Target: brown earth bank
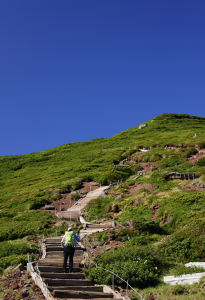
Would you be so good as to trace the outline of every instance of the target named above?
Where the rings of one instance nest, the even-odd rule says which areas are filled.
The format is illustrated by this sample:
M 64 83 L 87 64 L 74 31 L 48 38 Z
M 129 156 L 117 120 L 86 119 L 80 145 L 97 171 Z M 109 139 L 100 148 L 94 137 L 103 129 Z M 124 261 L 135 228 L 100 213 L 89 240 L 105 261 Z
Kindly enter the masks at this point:
M 152 192 L 154 188 L 151 184 L 144 184 L 138 183 L 134 185 L 133 185 L 128 188 L 129 192 L 130 193 L 125 196 L 130 197 L 136 195 L 138 193 L 139 193 L 140 190 L 144 188 L 148 190 L 150 191 L 148 192 Z
M 37 300 L 41 300 L 45 299 L 45 298 L 40 289 L 34 282 L 30 276 L 28 271 L 21 271 L 16 272 L 10 272 L 4 277 L 6 278 L 0 278 L 0 300 L 7 300 L 18 299 L 33 300 L 33 299 Z
M 199 159 L 205 156 L 205 149 L 201 149 L 203 150 L 199 150 L 199 153 L 195 155 L 192 155 L 192 156 L 188 158 L 188 162 L 193 163 L 194 163 Z
M 67 193 L 62 193 L 61 195 L 61 199 L 52 202 L 51 201 L 49 205 L 54 206 L 56 209 L 56 213 L 61 211 L 65 211 L 75 204 L 77 202 L 71 199 L 71 192 Z M 101 186 L 95 182 L 83 182 L 81 188 L 75 191 L 76 192 L 80 194 L 80 196 L 86 195 L 89 191 L 93 191 L 99 188 Z M 52 215 L 55 215 L 55 210 L 49 210 L 48 213 Z M 45 208 L 43 207 L 39 209 L 41 210 L 45 210 Z M 59 219 L 55 220 L 58 221 L 62 221 Z

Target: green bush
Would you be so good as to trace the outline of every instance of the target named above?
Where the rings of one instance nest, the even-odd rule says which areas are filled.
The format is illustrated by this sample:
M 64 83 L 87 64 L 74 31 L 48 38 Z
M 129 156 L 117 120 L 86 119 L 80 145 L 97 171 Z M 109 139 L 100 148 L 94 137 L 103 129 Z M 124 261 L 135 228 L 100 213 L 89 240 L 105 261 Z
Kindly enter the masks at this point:
M 189 274 L 200 273 L 205 271 L 204 268 L 200 267 L 192 266 L 194 267 L 187 267 L 181 264 L 178 264 L 180 265 L 176 265 L 171 271 L 171 274 L 172 276 L 185 274 Z
M 38 250 L 37 249 L 35 245 L 31 246 L 27 243 L 29 242 L 21 241 L 3 241 L 5 242 L 0 242 L 0 258 L 1 258 L 12 255 L 21 255 L 34 252 Z
M 200 149 L 204 149 L 205 147 L 205 141 L 198 143 L 199 150 Z
M 88 221 L 94 220 L 94 219 L 103 217 L 104 216 L 105 216 L 108 211 L 108 208 L 114 200 L 114 198 L 109 196 L 108 196 L 104 198 L 98 197 L 100 198 L 93 199 L 87 204 L 84 210 L 85 213 L 90 213 L 84 218 Z
M 9 256 L 0 258 L 0 267 L 1 269 L 5 269 L 10 266 L 14 266 L 14 267 L 21 263 L 25 265 L 27 261 L 27 255 L 11 255 Z
M 163 232 L 162 228 L 160 226 L 159 222 L 153 220 L 142 218 L 141 218 L 133 220 L 133 227 L 138 230 L 139 233 L 145 232 L 154 233 L 159 233 Z
M 205 157 L 203 157 L 199 159 L 198 160 L 196 163 L 198 166 L 205 166 Z
M 79 194 L 75 193 L 77 194 L 72 194 L 71 196 L 71 200 L 75 200 L 75 201 L 79 199 L 80 198 Z
M 0 221 L 1 230 L 0 233 L 0 241 L 5 241 L 18 239 L 30 235 L 34 235 L 38 234 L 43 231 L 50 226 L 52 218 L 53 219 L 55 219 L 55 217 L 50 215 L 46 212 L 36 211 L 29 211 L 17 214 L 12 218 L 1 218 Z
M 191 261 L 195 262 L 200 261 L 204 261 L 205 257 L 205 250 L 204 229 L 203 231 L 203 235 L 199 230 L 198 232 L 198 227 L 194 226 L 195 227 L 188 228 L 180 231 L 173 235 L 164 242 L 158 246 L 158 250 L 159 254 L 163 257 L 176 262 L 180 262 L 187 263 Z
M 166 167 L 171 167 L 184 163 L 186 160 L 186 158 L 181 158 L 176 155 L 173 155 L 168 158 L 166 158 L 158 162 L 157 161 L 157 166 L 159 166 L 163 169 L 168 168 Z
M 140 204 L 135 207 L 128 206 L 119 216 L 118 214 L 117 220 L 121 222 L 124 222 L 130 220 L 134 220 L 143 217 L 147 218 L 151 217 L 151 210 L 147 207 L 144 206 L 142 202 Z
M 147 181 L 146 182 L 151 184 L 157 188 L 157 189 L 161 191 L 166 190 L 168 190 L 173 187 L 178 186 L 177 183 L 170 181 L 167 179 L 166 174 L 160 171 L 156 170 L 157 171 L 153 171 L 151 176 L 145 180 Z
M 162 262 L 146 249 L 142 249 L 135 247 L 129 249 L 126 247 L 118 247 L 120 248 L 115 248 L 116 250 L 111 251 L 108 253 L 103 254 L 97 258 L 98 266 L 114 272 L 125 280 L 128 280 L 131 285 L 135 287 L 140 287 L 142 288 L 158 282 Z M 112 282 L 112 274 L 99 268 L 94 267 L 89 269 L 85 270 L 85 275 L 91 280 L 98 284 L 105 284 L 110 285 Z M 115 276 L 115 284 L 124 287 L 127 285 L 120 279 Z
M 186 286 L 176 285 L 173 290 L 172 293 L 172 294 L 177 295 L 188 294 L 189 292 L 187 287 Z
M 197 149 L 194 147 L 189 147 L 187 153 L 188 158 L 189 156 L 194 155 L 198 153 Z

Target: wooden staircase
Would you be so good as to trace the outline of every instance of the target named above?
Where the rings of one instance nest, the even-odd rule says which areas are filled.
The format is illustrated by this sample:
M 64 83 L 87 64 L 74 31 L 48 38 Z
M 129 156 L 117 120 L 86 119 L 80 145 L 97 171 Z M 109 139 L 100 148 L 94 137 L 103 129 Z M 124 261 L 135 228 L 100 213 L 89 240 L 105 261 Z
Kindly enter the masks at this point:
M 114 293 L 105 293 L 103 290 L 103 286 L 97 286 L 91 281 L 85 278 L 84 274 L 82 270 L 83 253 L 86 249 L 79 246 L 76 247 L 73 263 L 73 273 L 63 273 L 63 250 L 60 245 L 61 237 L 56 237 L 54 238 L 47 238 L 45 244 L 46 242 L 46 257 L 38 261 L 38 268 L 40 272 L 40 276 L 43 278 L 49 289 L 52 295 L 57 299 L 76 299 L 74 300 L 87 299 L 98 300 L 102 299 L 110 300 L 114 298 Z M 123 300 L 122 298 L 118 298 L 119 300 Z M 68 259 L 68 266 L 69 264 L 69 257 Z

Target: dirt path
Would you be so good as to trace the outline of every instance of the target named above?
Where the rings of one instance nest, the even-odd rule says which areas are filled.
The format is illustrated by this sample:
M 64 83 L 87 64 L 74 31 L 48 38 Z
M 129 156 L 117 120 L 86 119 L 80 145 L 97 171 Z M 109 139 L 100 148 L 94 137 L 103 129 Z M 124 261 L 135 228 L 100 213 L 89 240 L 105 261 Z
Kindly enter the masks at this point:
M 76 203 L 76 201 L 72 200 L 71 199 L 71 193 L 65 193 L 61 194 L 61 199 L 51 202 L 51 205 L 55 207 L 56 209 L 56 213 L 58 213 L 61 211 L 66 211 Z M 97 184 L 94 182 L 83 182 L 82 187 L 78 190 L 77 191 L 81 196 L 85 193 L 88 193 L 89 191 L 93 191 L 99 188 L 99 185 L 95 185 Z M 55 215 L 55 210 L 50 210 L 49 212 L 51 215 Z M 45 208 L 41 208 L 42 211 Z M 60 220 L 61 219 L 57 220 L 60 221 Z
M 108 186 L 103 186 L 87 193 L 87 195 L 83 198 L 79 199 L 75 204 L 75 205 L 65 211 L 63 211 L 60 213 L 61 217 L 61 219 L 67 219 L 76 218 L 80 216 L 81 212 L 88 203 L 93 199 L 97 198 L 101 196 L 104 197 L 105 195 L 105 191 L 110 187 Z
M 188 161 L 191 163 L 194 163 L 199 159 L 205 156 L 205 149 L 201 149 L 203 150 L 199 150 L 199 153 L 195 155 L 192 155 L 189 159 L 188 157 Z
M 144 188 L 150 191 L 151 193 L 153 189 L 153 186 L 150 184 L 143 184 L 139 183 L 137 184 L 136 184 L 132 186 L 129 187 L 129 194 L 126 195 L 129 197 L 136 195 L 138 192 L 139 194 L 140 189 L 143 189 Z

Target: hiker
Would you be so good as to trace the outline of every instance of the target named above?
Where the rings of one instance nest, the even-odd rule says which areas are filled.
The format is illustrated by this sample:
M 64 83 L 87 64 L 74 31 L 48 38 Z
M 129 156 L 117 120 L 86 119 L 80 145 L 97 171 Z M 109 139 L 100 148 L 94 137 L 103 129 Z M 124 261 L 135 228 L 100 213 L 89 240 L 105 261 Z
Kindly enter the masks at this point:
M 68 255 L 69 257 L 69 273 L 73 272 L 72 271 L 73 265 L 73 258 L 75 251 L 75 240 L 79 242 L 80 241 L 80 237 L 73 233 L 73 231 L 71 227 L 69 227 L 62 239 L 61 243 L 61 247 L 64 248 L 64 259 L 63 268 L 63 272 L 66 273 L 67 263 Z

